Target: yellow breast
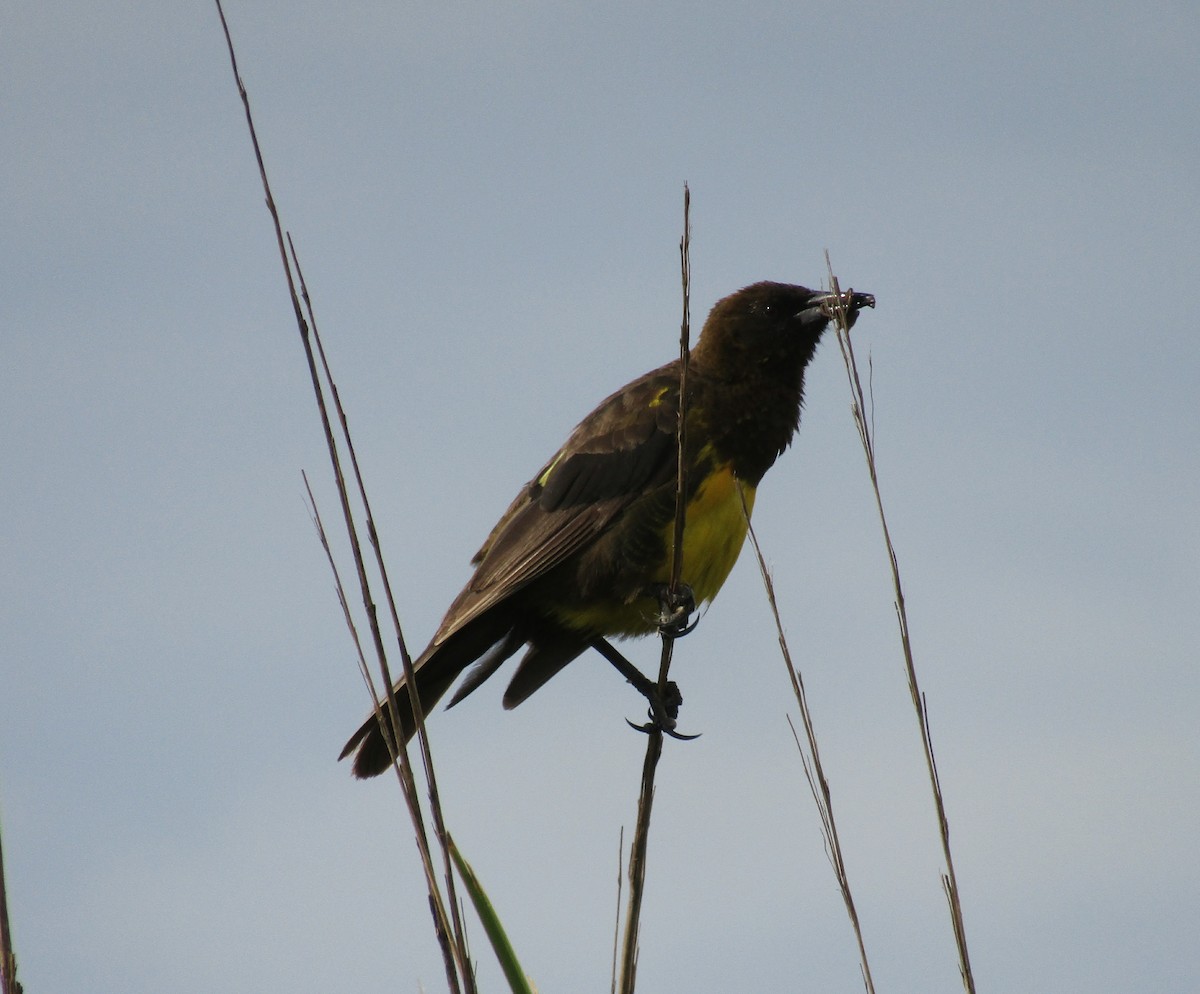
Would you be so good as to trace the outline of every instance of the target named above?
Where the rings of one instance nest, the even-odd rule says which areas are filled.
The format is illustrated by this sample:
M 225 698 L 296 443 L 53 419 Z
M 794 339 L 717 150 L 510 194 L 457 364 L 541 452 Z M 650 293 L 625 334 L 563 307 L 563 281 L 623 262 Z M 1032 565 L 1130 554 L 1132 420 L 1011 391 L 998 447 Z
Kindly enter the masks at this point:
M 746 512 L 743 511 L 738 482 L 727 465 L 713 472 L 696 493 L 686 509 L 683 549 L 682 578 L 692 589 L 698 604 L 714 598 L 731 571 L 740 553 L 747 531 L 746 515 L 753 509 L 755 488 L 742 484 L 741 489 L 745 496 Z M 670 575 L 670 552 L 674 544 L 673 525 L 667 529 L 666 541 L 668 556 L 666 564 L 655 578 L 656 582 L 667 582 Z
M 747 525 L 737 481 L 729 467 L 722 467 L 712 473 L 695 493 L 686 510 L 683 550 L 682 579 L 692 590 L 698 605 L 714 598 L 736 563 L 747 532 Z M 647 596 L 627 602 L 617 599 L 596 601 L 585 606 L 560 607 L 557 614 L 572 627 L 592 628 L 607 635 L 620 636 L 646 635 L 656 631 L 658 606 Z M 669 582 L 671 570 L 671 553 L 674 543 L 674 528 L 672 523 L 664 531 L 664 545 L 668 551 L 665 561 L 647 580 L 647 585 Z M 742 484 L 747 513 L 753 508 L 755 488 Z

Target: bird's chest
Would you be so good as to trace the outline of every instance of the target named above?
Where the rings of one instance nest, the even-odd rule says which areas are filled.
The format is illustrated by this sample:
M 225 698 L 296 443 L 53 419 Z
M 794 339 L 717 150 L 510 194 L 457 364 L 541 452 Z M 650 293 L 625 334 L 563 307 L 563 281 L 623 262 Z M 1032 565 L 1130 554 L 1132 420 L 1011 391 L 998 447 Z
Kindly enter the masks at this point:
M 755 489 L 747 484 L 741 485 L 747 507 L 744 513 L 737 481 L 728 466 L 711 469 L 692 495 L 686 509 L 681 580 L 691 587 L 698 605 L 714 598 L 735 564 L 747 533 L 746 513 L 753 507 Z M 629 594 L 615 596 L 612 588 L 579 601 L 559 603 L 555 608 L 558 617 L 572 627 L 590 629 L 604 634 L 624 637 L 650 634 L 657 630 L 658 605 L 651 591 L 654 585 L 669 583 L 674 535 L 674 522 L 669 520 L 656 535 L 654 542 L 654 565 L 636 576 L 623 576 L 620 585 L 629 589 Z
M 740 488 L 731 468 L 724 466 L 714 470 L 700 486 L 687 505 L 682 554 L 682 580 L 691 587 L 698 604 L 713 599 L 735 565 L 747 532 L 747 515 L 753 508 L 755 488 L 744 484 Z M 665 544 L 668 551 L 667 560 L 655 581 L 668 582 L 670 575 L 671 552 L 674 545 L 674 522 L 666 528 Z M 743 493 L 745 498 L 745 511 L 742 504 Z

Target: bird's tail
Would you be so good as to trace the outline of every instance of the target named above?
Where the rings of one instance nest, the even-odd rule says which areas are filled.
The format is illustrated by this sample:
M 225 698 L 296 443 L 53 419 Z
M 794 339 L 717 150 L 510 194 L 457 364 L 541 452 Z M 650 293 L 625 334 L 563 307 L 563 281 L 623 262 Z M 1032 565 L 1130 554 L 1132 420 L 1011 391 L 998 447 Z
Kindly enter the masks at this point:
M 423 714 L 427 716 L 449 689 L 464 669 L 498 643 L 507 646 L 512 623 L 498 624 L 485 614 L 441 642 L 431 644 L 413 664 L 417 693 Z M 378 712 L 373 712 L 348 741 L 340 754 L 340 760 L 355 752 L 353 774 L 362 779 L 378 776 L 391 765 L 392 755 L 382 729 Z M 407 743 L 417 731 L 409 691 L 405 680 L 402 676 L 393 687 L 401 743 Z M 382 712 L 391 738 L 392 724 L 390 708 L 385 700 Z

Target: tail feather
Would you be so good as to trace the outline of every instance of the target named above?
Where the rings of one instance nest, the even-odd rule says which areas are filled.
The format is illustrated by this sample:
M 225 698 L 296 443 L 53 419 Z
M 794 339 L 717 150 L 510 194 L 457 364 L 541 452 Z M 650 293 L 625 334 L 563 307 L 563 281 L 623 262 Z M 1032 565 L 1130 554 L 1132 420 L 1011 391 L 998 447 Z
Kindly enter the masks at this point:
M 423 713 L 427 716 L 467 666 L 486 653 L 493 645 L 508 637 L 513 627 L 512 618 L 502 619 L 486 614 L 473 621 L 441 643 L 431 644 L 413 664 L 418 696 Z M 383 773 L 392 763 L 391 753 L 381 727 L 378 712 L 373 712 L 343 747 L 339 760 L 355 753 L 353 772 L 357 778 L 366 779 Z M 407 684 L 402 676 L 394 685 L 394 689 L 401 743 L 407 743 L 417 731 Z M 390 709 L 385 702 L 383 710 L 384 720 L 391 724 Z
M 387 723 L 390 737 L 391 731 L 391 709 L 385 700 L 381 716 L 378 711 L 372 713 L 346 744 L 339 756 L 339 761 L 357 750 L 352 768 L 355 777 L 362 779 L 374 777 L 384 772 L 392 763 L 391 752 L 380 724 L 381 719 Z M 417 686 L 422 712 L 427 715 L 449 688 L 458 673 L 451 672 L 440 676 L 436 681 L 418 673 Z M 407 686 L 403 678 L 393 687 L 402 743 L 407 743 L 415 733 L 416 725 Z
M 503 705 L 505 709 L 515 708 L 540 688 L 551 678 L 588 648 L 591 641 L 580 633 L 564 629 L 553 630 L 545 629 L 531 642 L 529 650 L 521 660 L 504 694 Z
M 454 707 L 481 685 L 525 643 L 525 635 L 520 629 L 513 628 L 502 641 L 496 643 L 476 662 L 451 699 L 446 708 Z

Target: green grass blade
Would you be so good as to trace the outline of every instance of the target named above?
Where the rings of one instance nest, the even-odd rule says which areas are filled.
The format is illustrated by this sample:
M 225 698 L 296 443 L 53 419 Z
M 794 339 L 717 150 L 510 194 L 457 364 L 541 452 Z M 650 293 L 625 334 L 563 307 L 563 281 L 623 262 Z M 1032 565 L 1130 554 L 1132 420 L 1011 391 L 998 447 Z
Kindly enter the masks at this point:
M 452 839 L 447 839 L 450 854 L 478 915 L 511 989 L 516 994 L 536 994 L 536 990 L 522 969 L 496 912 L 473 870 L 458 850 Z

